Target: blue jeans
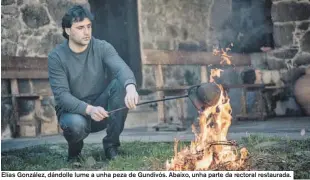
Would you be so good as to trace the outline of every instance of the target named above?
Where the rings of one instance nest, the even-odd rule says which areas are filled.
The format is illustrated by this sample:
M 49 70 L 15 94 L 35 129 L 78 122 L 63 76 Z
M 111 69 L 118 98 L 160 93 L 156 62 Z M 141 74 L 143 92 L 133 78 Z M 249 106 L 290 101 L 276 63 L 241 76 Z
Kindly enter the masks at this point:
M 102 141 L 105 149 L 107 148 L 120 146 L 120 142 L 119 137 L 124 128 L 124 124 L 128 113 L 128 108 L 120 111 L 113 113 L 107 118 L 101 121 L 95 121 L 89 116 L 85 116 L 78 114 L 66 113 L 62 113 L 59 118 L 59 124 L 63 131 L 63 134 L 68 143 L 70 149 L 70 146 L 83 146 L 83 141 L 90 133 L 95 132 L 101 131 L 106 129 L 107 133 L 106 137 L 104 137 Z M 126 106 L 124 100 L 126 94 L 124 86 L 120 84 L 118 80 L 114 79 L 111 82 L 102 94 L 91 104 L 94 106 L 102 106 L 108 111 Z

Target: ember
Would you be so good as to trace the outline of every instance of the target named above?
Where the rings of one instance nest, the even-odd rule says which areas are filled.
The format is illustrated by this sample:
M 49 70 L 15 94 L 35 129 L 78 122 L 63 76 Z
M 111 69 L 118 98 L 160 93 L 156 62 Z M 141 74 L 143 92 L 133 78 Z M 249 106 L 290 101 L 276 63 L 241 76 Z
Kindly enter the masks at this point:
M 227 140 L 227 134 L 232 120 L 231 111 L 230 100 L 227 93 L 220 84 L 216 84 L 219 88 L 221 90 L 219 99 L 215 105 L 207 106 L 199 116 L 199 133 L 193 125 L 192 129 L 195 135 L 195 140 L 192 141 L 190 146 L 185 148 L 178 152 L 178 140 L 175 140 L 174 155 L 170 162 L 166 161 L 166 169 L 170 171 L 176 171 L 199 170 L 197 171 L 206 170 L 245 170 L 247 166 L 248 152 L 246 148 L 238 149 L 238 146 L 236 142 Z M 225 51 L 214 50 L 214 55 L 220 55 L 224 62 L 231 64 L 229 57 Z M 220 76 L 221 69 L 215 69 L 211 71 L 210 82 L 214 82 L 214 76 Z

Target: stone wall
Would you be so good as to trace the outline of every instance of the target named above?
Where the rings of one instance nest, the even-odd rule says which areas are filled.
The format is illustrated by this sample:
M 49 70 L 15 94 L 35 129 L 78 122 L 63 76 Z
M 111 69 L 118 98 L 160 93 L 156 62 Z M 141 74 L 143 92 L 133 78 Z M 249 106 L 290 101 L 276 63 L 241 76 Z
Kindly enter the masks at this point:
M 240 72 L 245 69 L 250 68 L 260 69 L 261 77 L 257 82 L 277 86 L 289 86 L 284 90 L 277 90 L 266 93 L 267 106 L 271 114 L 278 115 L 303 115 L 295 100 L 293 90 L 295 81 L 304 73 L 304 68 L 310 64 L 310 37 L 310 30 L 309 26 L 310 22 L 310 2 L 307 0 L 268 0 L 251 1 L 247 0 L 196 0 L 191 2 L 179 0 L 175 1 L 159 0 L 150 1 L 146 0 L 140 0 L 140 11 L 141 41 L 143 50 L 154 49 L 161 51 L 189 51 L 194 53 L 198 51 L 206 51 L 210 52 L 215 47 L 225 47 L 233 42 L 232 52 L 249 53 L 251 57 L 251 67 L 242 67 L 231 69 L 228 68 L 222 75 L 219 82 L 225 82 L 229 84 L 240 84 Z M 201 70 L 200 65 L 162 65 L 163 83 L 163 87 L 182 86 L 193 85 L 201 82 Z M 143 88 L 154 88 L 159 75 L 156 70 L 156 65 L 143 65 Z M 233 89 L 230 93 L 232 100 L 233 114 L 240 113 L 240 91 Z M 177 111 L 177 106 L 170 107 L 172 103 L 164 103 L 169 114 L 173 114 L 169 111 Z M 262 51 L 260 47 L 270 47 L 272 51 Z
M 188 1 L 184 0 L 168 1 L 170 0 L 156 0 L 152 1 L 142 0 L 140 2 L 141 9 L 140 16 L 141 20 L 140 25 L 141 25 L 142 43 L 143 48 L 148 49 L 171 50 L 187 50 L 191 51 L 204 50 L 212 50 L 213 46 L 218 44 L 220 40 L 225 38 L 219 38 L 222 31 L 216 31 L 223 27 L 223 25 L 231 15 L 231 0 L 194 0 L 189 3 Z
M 64 39 L 62 36 L 61 19 L 68 7 L 74 4 L 82 4 L 89 8 L 89 5 L 87 0 L 28 0 L 1 0 L 1 6 L 2 13 L 1 16 L 2 21 L 1 26 L 1 55 L 35 57 L 46 57 L 49 52 L 56 44 L 61 43 Z M 53 97 L 46 97 L 37 101 L 30 99 L 21 99 L 18 104 L 20 120 L 20 127 L 19 132 L 21 136 L 30 136 L 56 134 L 59 132 L 57 120 L 55 114 Z M 50 88 L 48 80 L 18 80 L 19 93 L 46 93 L 50 92 Z M 11 98 L 2 97 L 1 130 L 2 134 L 2 138 L 11 138 L 10 123 L 12 121 L 12 105 Z M 9 81 L 1 79 L 1 96 L 9 95 L 11 93 Z M 39 105 L 39 108 L 34 107 Z
M 225 48 L 230 46 L 233 52 L 242 52 L 246 51 L 253 52 L 259 52 L 261 46 L 267 46 L 271 44 L 268 40 L 268 36 L 272 35 L 272 28 L 271 21 L 264 21 L 265 18 L 272 13 L 265 13 L 265 6 L 266 0 L 258 1 L 228 0 L 195 0 L 190 2 L 185 0 L 176 0 L 172 1 L 166 0 L 155 0 L 151 1 L 145 0 L 140 0 L 140 39 L 143 50 L 154 49 L 160 51 L 185 51 L 194 53 L 200 51 L 211 52 L 216 47 L 220 47 Z M 195 85 L 208 80 L 211 64 L 207 64 L 203 69 L 200 65 L 161 65 L 162 77 L 158 71 L 157 65 L 143 64 L 143 81 L 142 88 L 151 89 L 157 86 L 158 79 L 162 79 L 164 88 Z M 243 66 L 239 67 L 226 67 L 222 77 L 217 81 L 228 84 L 241 84 L 240 72 L 248 67 Z M 230 93 L 232 98 L 233 114 L 238 114 L 240 111 L 240 97 L 241 95 L 239 90 L 231 90 Z M 174 114 L 166 119 L 172 118 L 177 119 L 177 115 L 172 112 L 177 112 L 178 108 L 176 104 L 169 102 L 164 102 L 167 114 Z M 194 120 L 196 115 L 195 110 L 189 101 L 187 101 L 185 112 L 186 119 Z M 266 56 L 261 52 L 251 54 L 252 61 L 261 64 L 259 61 Z M 202 71 L 206 71 L 205 76 L 201 76 Z M 141 58 L 148 58 L 144 56 Z
M 2 21 L 1 26 L 1 36 L 2 40 L 1 49 L 2 55 L 23 56 L 31 56 L 46 57 L 49 51 L 58 43 L 63 41 L 61 25 L 61 18 L 68 7 L 75 3 L 88 5 L 87 0 L 73 0 L 69 1 L 65 0 L 55 0 L 51 1 L 47 0 L 4 0 L 0 2 L 2 11 L 1 17 Z
M 195 0 L 190 2 L 179 0 L 172 1 L 164 0 L 154 0 L 154 1 L 140 0 L 141 11 L 140 16 L 141 20 L 142 46 L 146 49 L 175 50 L 198 51 L 211 51 L 215 46 L 226 47 L 232 43 L 235 45 L 231 48 L 235 52 L 257 52 L 261 46 L 272 46 L 272 37 L 271 4 L 271 0 Z
M 271 52 L 269 55 L 269 59 L 268 66 L 271 69 L 278 69 L 298 67 L 310 64 L 310 30 L 309 26 L 310 22 L 310 2 L 306 0 L 302 1 L 283 1 L 279 0 L 277 1 L 273 1 L 272 10 L 273 30 L 273 34 L 276 50 Z
M 285 0 L 272 0 L 272 8 L 271 12 L 273 24 L 273 36 L 275 47 L 273 50 L 266 53 L 266 58 L 261 59 L 260 63 L 266 64 L 258 69 L 262 69 L 262 73 L 266 83 L 270 83 L 272 76 L 275 80 L 277 85 L 285 85 L 289 86 L 288 91 L 280 91 L 269 97 L 269 100 L 274 102 L 273 105 L 275 109 L 275 114 L 280 115 L 303 115 L 295 101 L 293 91 L 296 80 L 303 74 L 306 67 L 310 65 L 310 26 L 309 28 L 310 20 L 310 2 L 306 0 L 302 1 L 293 0 L 289 1 Z
M 220 1 L 206 0 L 194 0 L 190 2 L 183 0 L 176 0 L 172 1 L 166 0 L 139 0 L 140 36 L 140 41 L 142 48 L 142 55 L 144 50 L 151 49 L 162 51 L 188 51 L 192 52 L 203 51 L 211 51 L 214 44 L 210 38 L 210 26 L 211 20 L 210 16 L 214 3 Z M 195 85 L 201 83 L 201 69 L 199 65 L 152 65 L 142 64 L 142 78 L 143 76 L 142 89 L 151 89 L 162 86 L 166 88 Z M 159 114 L 159 120 L 179 124 L 181 119 L 179 118 L 180 114 L 180 108 L 175 100 L 158 103 L 157 110 L 162 107 L 165 112 L 165 117 Z M 184 113 L 185 119 L 191 120 L 195 119 L 195 110 L 190 101 L 185 101 Z M 162 92 L 154 96 L 152 93 L 152 100 L 175 95 L 179 95 L 178 91 L 168 94 Z M 230 0 L 227 0 L 228 5 L 224 7 L 225 10 L 222 17 L 227 18 L 230 14 Z M 148 57 L 142 56 L 142 63 L 143 59 Z M 160 109 L 159 113 L 163 113 Z
M 137 0 L 139 7 L 140 40 L 142 49 L 142 64 L 145 58 L 144 54 L 145 50 L 200 52 L 212 52 L 214 47 L 226 47 L 232 43 L 232 52 L 245 52 L 249 54 L 253 68 L 261 70 L 262 74 L 261 82 L 280 86 L 287 85 L 291 87 L 288 91 L 282 91 L 269 95 L 267 99 L 272 110 L 278 115 L 295 114 L 301 114 L 293 97 L 292 89 L 296 80 L 303 72 L 303 68 L 310 64 L 310 9 L 310 2 L 306 0 L 273 0 L 269 7 L 265 6 L 271 0 L 191 0 Z M 75 3 L 82 4 L 90 8 L 87 0 L 2 0 L 1 28 L 2 34 L 2 55 L 21 56 L 31 56 L 46 57 L 48 53 L 55 45 L 63 40 L 62 33 L 60 26 L 61 18 L 67 8 Z M 143 64 L 142 68 L 143 78 L 142 89 L 152 89 L 156 87 L 158 82 L 162 81 L 163 87 L 188 86 L 208 81 L 210 67 L 198 65 L 155 65 Z M 240 71 L 250 67 L 241 66 L 236 68 L 227 68 L 218 81 L 233 84 L 241 84 L 240 77 Z M 20 91 L 27 92 L 37 90 L 45 91 L 49 88 L 48 82 L 26 81 L 19 81 Z M 179 106 L 173 101 L 165 103 L 165 108 L 170 119 L 177 119 Z M 234 114 L 240 112 L 240 91 L 235 90 L 230 92 Z M 194 119 L 196 114 L 190 101 L 185 100 L 185 118 Z M 53 103 L 52 99 L 43 99 L 41 104 L 44 117 L 52 117 L 47 113 Z M 25 111 L 23 115 L 26 119 L 33 116 L 33 101 L 25 102 Z M 1 108 L 7 112 L 11 110 L 10 99 L 3 99 Z M 2 94 L 10 94 L 8 82 L 2 80 Z M 260 52 L 260 46 L 270 46 L 273 50 L 266 52 Z M 141 98 L 149 100 L 159 98 L 153 94 Z M 272 21 L 265 21 L 270 15 Z M 158 74 L 158 66 L 162 71 Z M 171 93 L 165 96 L 175 95 Z

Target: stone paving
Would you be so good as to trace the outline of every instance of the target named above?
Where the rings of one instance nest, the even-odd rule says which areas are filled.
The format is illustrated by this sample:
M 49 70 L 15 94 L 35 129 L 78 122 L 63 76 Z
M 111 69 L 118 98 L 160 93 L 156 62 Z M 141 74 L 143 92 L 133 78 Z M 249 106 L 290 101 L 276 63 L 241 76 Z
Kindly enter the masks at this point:
M 266 121 L 242 121 L 236 122 L 231 126 L 229 130 L 228 139 L 240 140 L 243 136 L 244 137 L 248 136 L 252 134 L 258 134 L 268 136 L 273 136 L 286 137 L 290 139 L 306 139 L 310 137 L 310 117 L 294 117 L 292 118 L 281 118 L 269 119 Z M 175 138 L 176 138 L 182 141 L 189 141 L 194 139 L 194 136 L 190 129 L 183 131 L 178 132 L 176 131 L 156 131 L 152 129 L 148 128 L 133 128 L 131 129 L 125 129 L 121 136 L 121 141 L 126 142 L 134 141 L 153 142 L 173 142 Z M 50 136 L 30 138 L 23 138 L 2 140 L 1 145 L 1 151 L 7 151 L 13 149 L 17 149 L 36 145 L 45 144 L 51 144 L 66 143 L 65 139 L 60 135 L 53 135 L 55 136 Z M 105 136 L 106 132 L 102 131 L 103 132 L 92 133 L 85 139 L 84 143 L 101 143 L 102 138 Z M 305 133 L 301 133 L 303 129 Z

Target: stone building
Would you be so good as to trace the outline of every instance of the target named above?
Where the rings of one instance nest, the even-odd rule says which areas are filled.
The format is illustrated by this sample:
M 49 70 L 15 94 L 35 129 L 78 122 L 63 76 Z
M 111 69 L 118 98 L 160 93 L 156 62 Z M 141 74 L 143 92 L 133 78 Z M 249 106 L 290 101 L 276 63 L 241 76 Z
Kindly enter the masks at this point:
M 310 63 L 310 2 L 306 0 L 128 0 L 124 1 L 66 0 L 2 0 L 1 49 L 2 57 L 12 56 L 23 57 L 37 57 L 45 61 L 48 53 L 55 45 L 63 41 L 61 25 L 61 19 L 67 8 L 74 4 L 82 4 L 89 8 L 95 16 L 93 28 L 93 35 L 98 38 L 107 40 L 114 46 L 125 61 L 133 70 L 137 78 L 142 101 L 177 95 L 182 92 L 177 89 L 209 81 L 210 68 L 219 66 L 218 58 L 213 57 L 212 52 L 215 47 L 223 48 L 230 47 L 234 66 L 225 66 L 222 74 L 218 81 L 227 84 L 241 84 L 240 73 L 243 69 L 254 68 L 262 71 L 262 83 L 280 86 L 289 85 L 288 90 L 274 93 L 267 98 L 267 103 L 272 113 L 278 115 L 303 115 L 295 101 L 292 90 L 295 81 L 303 74 L 304 70 Z M 158 120 L 175 121 L 182 118 L 191 123 L 196 117 L 196 111 L 188 99 L 183 99 L 180 106 L 179 101 L 169 101 L 141 107 L 130 113 L 126 127 L 149 126 L 156 124 Z M 54 104 L 53 96 L 40 98 L 40 109 L 35 111 L 36 100 L 22 99 L 18 102 L 20 121 L 41 121 L 39 129 L 36 125 L 24 125 L 20 127 L 20 133 L 24 136 L 31 136 L 39 134 L 54 134 L 59 132 L 53 108 Z M 11 93 L 9 80 L 2 79 L 2 115 L 2 133 L 9 131 L 8 124 L 11 120 L 12 114 L 11 98 L 3 96 Z M 20 79 L 18 85 L 20 94 L 34 92 L 39 93 L 50 92 L 47 80 Z M 234 88 L 229 92 L 234 115 L 240 113 L 240 90 Z M 262 51 L 263 47 L 270 47 L 271 51 Z M 165 89 L 165 91 L 153 91 L 155 89 Z

